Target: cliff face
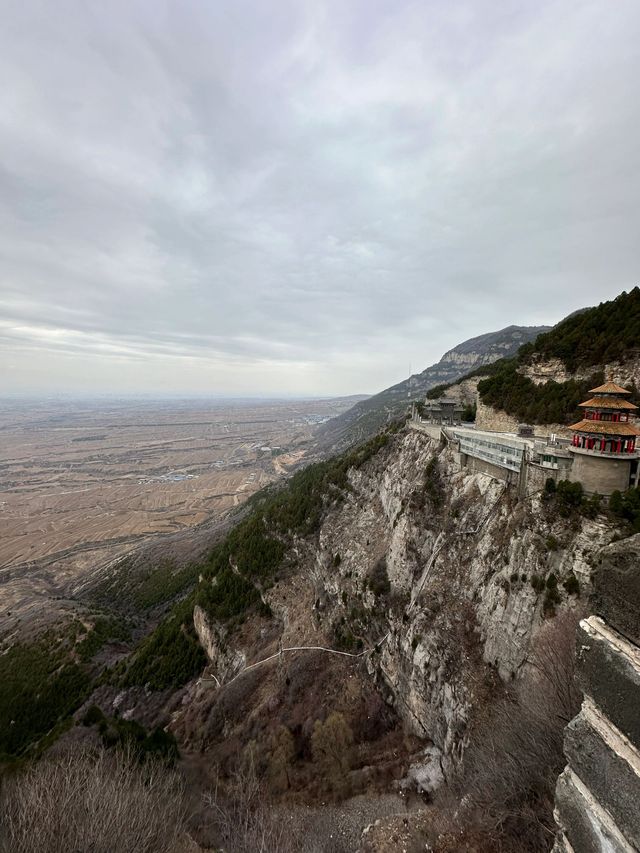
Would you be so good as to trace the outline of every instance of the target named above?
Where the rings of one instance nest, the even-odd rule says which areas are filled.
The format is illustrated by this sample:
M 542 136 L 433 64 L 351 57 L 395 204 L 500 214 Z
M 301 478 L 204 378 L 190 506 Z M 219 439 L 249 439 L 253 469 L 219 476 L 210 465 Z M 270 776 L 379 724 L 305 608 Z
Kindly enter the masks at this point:
M 442 752 L 446 762 L 455 761 L 463 747 L 472 709 L 479 708 L 497 673 L 504 681 L 514 678 L 524 665 L 533 635 L 543 622 L 544 594 L 535 591 L 530 580 L 554 573 L 563 596 L 557 610 L 576 607 L 577 598 L 566 594 L 561 584 L 573 571 L 584 594 L 589 587 L 591 557 L 612 539 L 613 531 L 606 523 L 581 519 L 571 525 L 550 516 L 538 497 L 520 500 L 501 483 L 483 474 L 466 475 L 458 471 L 451 452 L 422 435 L 410 433 L 398 439 L 394 449 L 352 476 L 353 491 L 341 507 L 326 517 L 315 549 L 313 571 L 321 620 L 328 625 L 356 606 L 368 611 L 374 629 L 366 640 L 375 642 L 389 630 L 389 636 L 370 659 L 370 669 L 388 689 L 390 699 L 415 733 L 431 739 Z M 385 560 L 391 589 L 386 599 L 375 597 L 369 581 L 380 562 Z
M 525 499 L 489 476 L 459 472 L 452 451 L 419 433 L 408 431 L 396 435 L 390 444 L 351 476 L 347 497 L 327 513 L 317 535 L 296 544 L 296 575 L 265 594 L 281 626 L 281 645 L 321 644 L 352 650 L 376 648 L 364 657 L 369 674 L 415 735 L 432 742 L 429 763 L 438 765 L 424 771 L 430 781 L 456 764 L 467 742 L 469 725 L 493 695 L 499 680 L 512 681 L 524 668 L 533 637 L 546 618 L 579 606 L 581 598 L 564 590 L 563 583 L 574 573 L 584 598 L 590 588 L 591 562 L 617 532 L 607 522 L 576 517 L 569 521 L 555 517 L 538 496 Z M 542 581 L 553 573 L 561 601 L 552 603 Z M 200 613 L 198 631 L 206 639 Z M 234 662 L 247 650 L 235 650 Z M 208 650 L 215 668 L 215 651 Z
M 592 376 L 595 370 L 593 366 L 570 372 L 560 359 L 555 358 L 546 360 L 535 359 L 529 364 L 523 364 L 517 370 L 537 385 L 543 385 L 549 382 L 563 383 L 572 380 L 582 381 Z M 467 383 L 475 382 L 477 405 L 476 425 L 478 429 L 503 432 L 516 432 L 519 420 L 505 411 L 485 404 L 477 395 L 477 386 L 479 379 L 466 380 Z M 627 387 L 640 385 L 640 358 L 633 356 L 624 362 L 611 362 L 604 365 L 602 371 L 606 378 L 612 377 L 615 382 Z M 541 435 L 555 434 L 569 438 L 571 434 L 565 424 L 552 423 L 536 425 L 536 434 Z M 579 416 L 576 411 L 576 420 Z M 454 386 L 453 391 L 459 386 Z
M 573 372 L 568 371 L 564 363 L 560 359 L 555 358 L 546 360 L 537 359 L 528 364 L 521 367 L 520 372 L 531 379 L 536 384 L 543 384 L 549 381 L 565 382 L 571 379 L 580 380 L 586 379 L 594 373 L 594 367 L 580 368 Z M 640 357 L 635 354 L 624 362 L 609 362 L 600 367 L 606 378 L 613 377 L 613 381 L 623 386 L 640 385 Z

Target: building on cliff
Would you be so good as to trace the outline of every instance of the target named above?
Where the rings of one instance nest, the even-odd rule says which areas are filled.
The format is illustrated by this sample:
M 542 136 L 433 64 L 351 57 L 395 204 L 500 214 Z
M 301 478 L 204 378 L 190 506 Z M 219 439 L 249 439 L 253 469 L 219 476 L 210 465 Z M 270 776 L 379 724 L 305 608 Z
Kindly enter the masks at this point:
M 452 425 L 460 423 L 463 409 L 457 400 L 442 397 L 435 400 L 426 399 L 424 406 L 424 412 L 428 420 L 432 423 L 445 425 Z
M 640 431 L 631 420 L 637 407 L 626 399 L 631 392 L 610 381 L 603 385 L 591 390 L 592 398 L 579 405 L 584 411 L 584 418 L 568 428 L 574 433 L 570 448 L 573 459 L 571 479 L 582 482 L 585 491 L 609 494 L 616 490 L 625 490 L 637 478 L 638 456 L 636 449 L 636 441 Z
M 455 401 L 427 401 L 424 410 L 427 418 L 422 421 L 414 407 L 411 423 L 412 427 L 434 438 L 442 434 L 443 439 L 457 446 L 456 458 L 461 467 L 492 476 L 518 487 L 523 494 L 530 494 L 543 488 L 547 479 L 580 482 L 587 494 L 597 493 L 606 498 L 617 490 L 623 491 L 632 486 L 640 485 L 640 445 L 637 441 L 640 431 L 631 420 L 637 407 L 626 399 L 630 392 L 611 382 L 589 391 L 594 396 L 580 405 L 584 410 L 584 419 L 568 428 L 574 433 L 571 440 L 550 436 L 535 436 L 522 429 L 517 433 L 482 431 L 471 425 L 460 426 L 456 418 L 461 409 L 453 405 Z

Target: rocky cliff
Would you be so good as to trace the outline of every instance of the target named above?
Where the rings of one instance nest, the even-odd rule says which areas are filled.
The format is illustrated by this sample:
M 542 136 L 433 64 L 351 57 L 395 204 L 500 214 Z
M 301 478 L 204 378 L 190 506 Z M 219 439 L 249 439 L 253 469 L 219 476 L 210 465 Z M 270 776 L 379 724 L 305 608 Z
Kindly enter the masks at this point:
M 415 432 L 404 431 L 360 469 L 351 471 L 346 496 L 326 512 L 318 534 L 295 545 L 296 573 L 265 594 L 280 626 L 280 646 L 320 644 L 362 654 L 368 672 L 413 733 L 432 745 L 422 777 L 426 789 L 433 786 L 456 765 L 464 750 L 472 720 L 490 702 L 498 684 L 514 681 L 525 667 L 532 640 L 542 624 L 577 606 L 590 588 L 591 565 L 600 550 L 611 542 L 617 530 L 602 517 L 592 521 L 579 516 L 569 522 L 550 511 L 539 495 L 525 499 L 489 476 L 460 471 L 451 449 Z M 261 651 L 236 648 L 232 659 L 257 659 L 278 646 L 273 644 Z M 198 630 L 215 665 L 216 652 L 211 650 L 211 633 L 198 613 Z M 223 681 L 229 665 L 227 656 L 215 675 Z

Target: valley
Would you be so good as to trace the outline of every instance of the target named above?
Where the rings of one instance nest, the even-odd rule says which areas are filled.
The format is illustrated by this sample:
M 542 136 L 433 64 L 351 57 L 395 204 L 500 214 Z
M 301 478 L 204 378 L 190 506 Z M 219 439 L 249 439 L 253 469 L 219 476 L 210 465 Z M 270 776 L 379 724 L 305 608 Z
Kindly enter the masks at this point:
M 71 596 L 89 575 L 147 542 L 215 524 L 259 489 L 296 467 L 305 457 L 307 444 L 317 423 L 346 410 L 355 400 L 296 401 L 114 400 L 85 401 L 69 400 L 4 400 L 0 405 L 0 582 L 4 591 L 1 616 L 40 613 L 48 598 Z

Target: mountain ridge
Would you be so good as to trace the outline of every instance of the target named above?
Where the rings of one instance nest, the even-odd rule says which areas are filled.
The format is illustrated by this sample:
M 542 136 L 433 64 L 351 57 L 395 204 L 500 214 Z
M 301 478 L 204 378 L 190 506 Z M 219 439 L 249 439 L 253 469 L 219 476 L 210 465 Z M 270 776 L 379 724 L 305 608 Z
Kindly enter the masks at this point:
M 400 382 L 358 403 L 345 412 L 322 425 L 317 434 L 317 444 L 319 449 L 325 452 L 337 452 L 372 437 L 388 422 L 402 415 L 409 401 L 418 399 L 435 386 L 456 381 L 474 369 L 514 355 L 522 345 L 531 342 L 540 334 L 550 330 L 550 326 L 518 326 L 513 324 L 499 330 L 482 334 L 466 340 L 447 351 L 438 362 Z

